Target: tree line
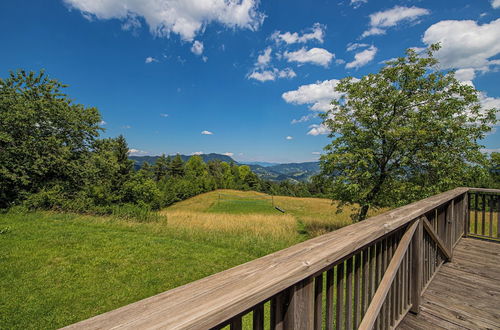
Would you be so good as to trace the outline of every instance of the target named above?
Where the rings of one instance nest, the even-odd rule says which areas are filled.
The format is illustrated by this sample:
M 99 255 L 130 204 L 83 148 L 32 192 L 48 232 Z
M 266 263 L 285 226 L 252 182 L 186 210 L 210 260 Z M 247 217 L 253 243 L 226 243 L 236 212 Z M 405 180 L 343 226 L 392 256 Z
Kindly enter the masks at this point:
M 327 194 L 321 182 L 314 180 L 310 183 L 272 182 L 262 180 L 246 165 L 230 164 L 216 160 L 205 163 L 200 156 L 193 156 L 185 163 L 179 155 L 172 157 L 162 156 L 153 164 L 146 163 L 138 170 L 134 170 L 134 162 L 129 159 L 129 148 L 124 137 L 99 138 L 102 131 L 100 113 L 96 108 L 74 103 L 64 92 L 65 85 L 49 77 L 43 72 L 36 73 L 21 70 L 12 73 L 5 79 L 0 79 L 0 208 L 6 209 L 16 205 L 31 209 L 50 209 L 107 214 L 117 212 L 143 214 L 202 193 L 217 189 L 257 190 L 271 194 L 298 196 L 316 196 Z

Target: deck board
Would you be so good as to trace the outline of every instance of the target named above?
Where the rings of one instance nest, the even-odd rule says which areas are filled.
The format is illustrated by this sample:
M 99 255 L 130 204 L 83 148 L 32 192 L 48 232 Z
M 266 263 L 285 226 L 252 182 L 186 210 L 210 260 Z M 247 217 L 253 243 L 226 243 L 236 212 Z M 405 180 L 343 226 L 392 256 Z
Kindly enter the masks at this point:
M 417 315 L 409 313 L 397 328 L 402 330 L 411 329 L 500 329 L 500 244 L 492 242 L 487 242 L 471 238 L 463 238 L 454 249 L 452 262 L 444 264 L 434 278 L 425 292 L 422 298 L 421 312 Z

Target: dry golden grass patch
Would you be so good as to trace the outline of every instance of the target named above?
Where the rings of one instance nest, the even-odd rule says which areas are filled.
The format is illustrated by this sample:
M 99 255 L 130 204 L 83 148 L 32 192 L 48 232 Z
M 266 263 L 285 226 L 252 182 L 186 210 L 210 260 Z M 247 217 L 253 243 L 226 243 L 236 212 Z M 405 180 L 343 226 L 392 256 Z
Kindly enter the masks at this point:
M 287 214 L 268 215 L 266 214 L 233 214 L 196 212 L 185 210 L 167 210 L 160 212 L 167 217 L 168 226 L 178 229 L 197 230 L 214 231 L 237 235 L 250 234 L 263 237 L 291 239 L 296 238 L 297 234 L 296 229 L 296 220 L 294 216 Z
M 219 195 L 228 195 L 247 198 L 269 196 L 265 194 L 253 191 L 243 191 L 224 189 L 205 193 L 175 204 L 160 213 L 167 216 L 169 226 L 191 230 L 206 230 L 237 234 L 253 234 L 260 237 L 287 238 L 296 237 L 300 234 L 305 234 L 309 237 L 317 236 L 348 225 L 352 223 L 351 215 L 358 210 L 346 206 L 342 213 L 338 213 L 338 203 L 324 198 L 305 198 L 281 196 L 274 196 L 274 205 L 278 206 L 286 211 L 286 213 L 264 214 L 256 209 L 255 213 L 238 214 L 224 213 L 210 213 L 210 208 L 217 203 Z M 381 213 L 386 210 L 371 211 L 370 216 Z

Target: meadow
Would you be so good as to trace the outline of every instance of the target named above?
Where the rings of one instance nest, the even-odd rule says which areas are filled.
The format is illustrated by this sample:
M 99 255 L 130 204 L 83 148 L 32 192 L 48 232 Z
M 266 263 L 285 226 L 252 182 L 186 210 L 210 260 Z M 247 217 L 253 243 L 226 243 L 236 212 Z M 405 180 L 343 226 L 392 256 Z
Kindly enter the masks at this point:
M 274 197 L 274 202 L 287 212 L 282 213 L 257 201 L 253 210 L 248 210 L 250 203 L 230 202 L 217 202 L 220 193 L 239 195 L 243 198 L 252 199 L 252 195 L 263 197 L 258 193 L 225 190 L 203 194 L 179 203 L 161 211 L 157 222 L 141 223 L 116 217 L 86 216 L 77 214 L 48 212 L 20 213 L 13 212 L 0 214 L 0 329 L 58 328 L 196 280 L 295 244 L 308 238 L 350 223 L 349 213 L 336 214 L 336 204 L 326 199 L 281 197 Z

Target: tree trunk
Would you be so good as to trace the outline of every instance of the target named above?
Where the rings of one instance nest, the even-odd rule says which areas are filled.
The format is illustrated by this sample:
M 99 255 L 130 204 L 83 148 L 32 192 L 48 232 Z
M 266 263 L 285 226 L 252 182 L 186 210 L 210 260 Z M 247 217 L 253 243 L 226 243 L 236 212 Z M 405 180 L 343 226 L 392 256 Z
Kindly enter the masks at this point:
M 364 205 L 363 204 L 358 214 L 358 221 L 362 221 L 362 220 L 366 219 L 369 208 L 369 205 L 367 204 Z

